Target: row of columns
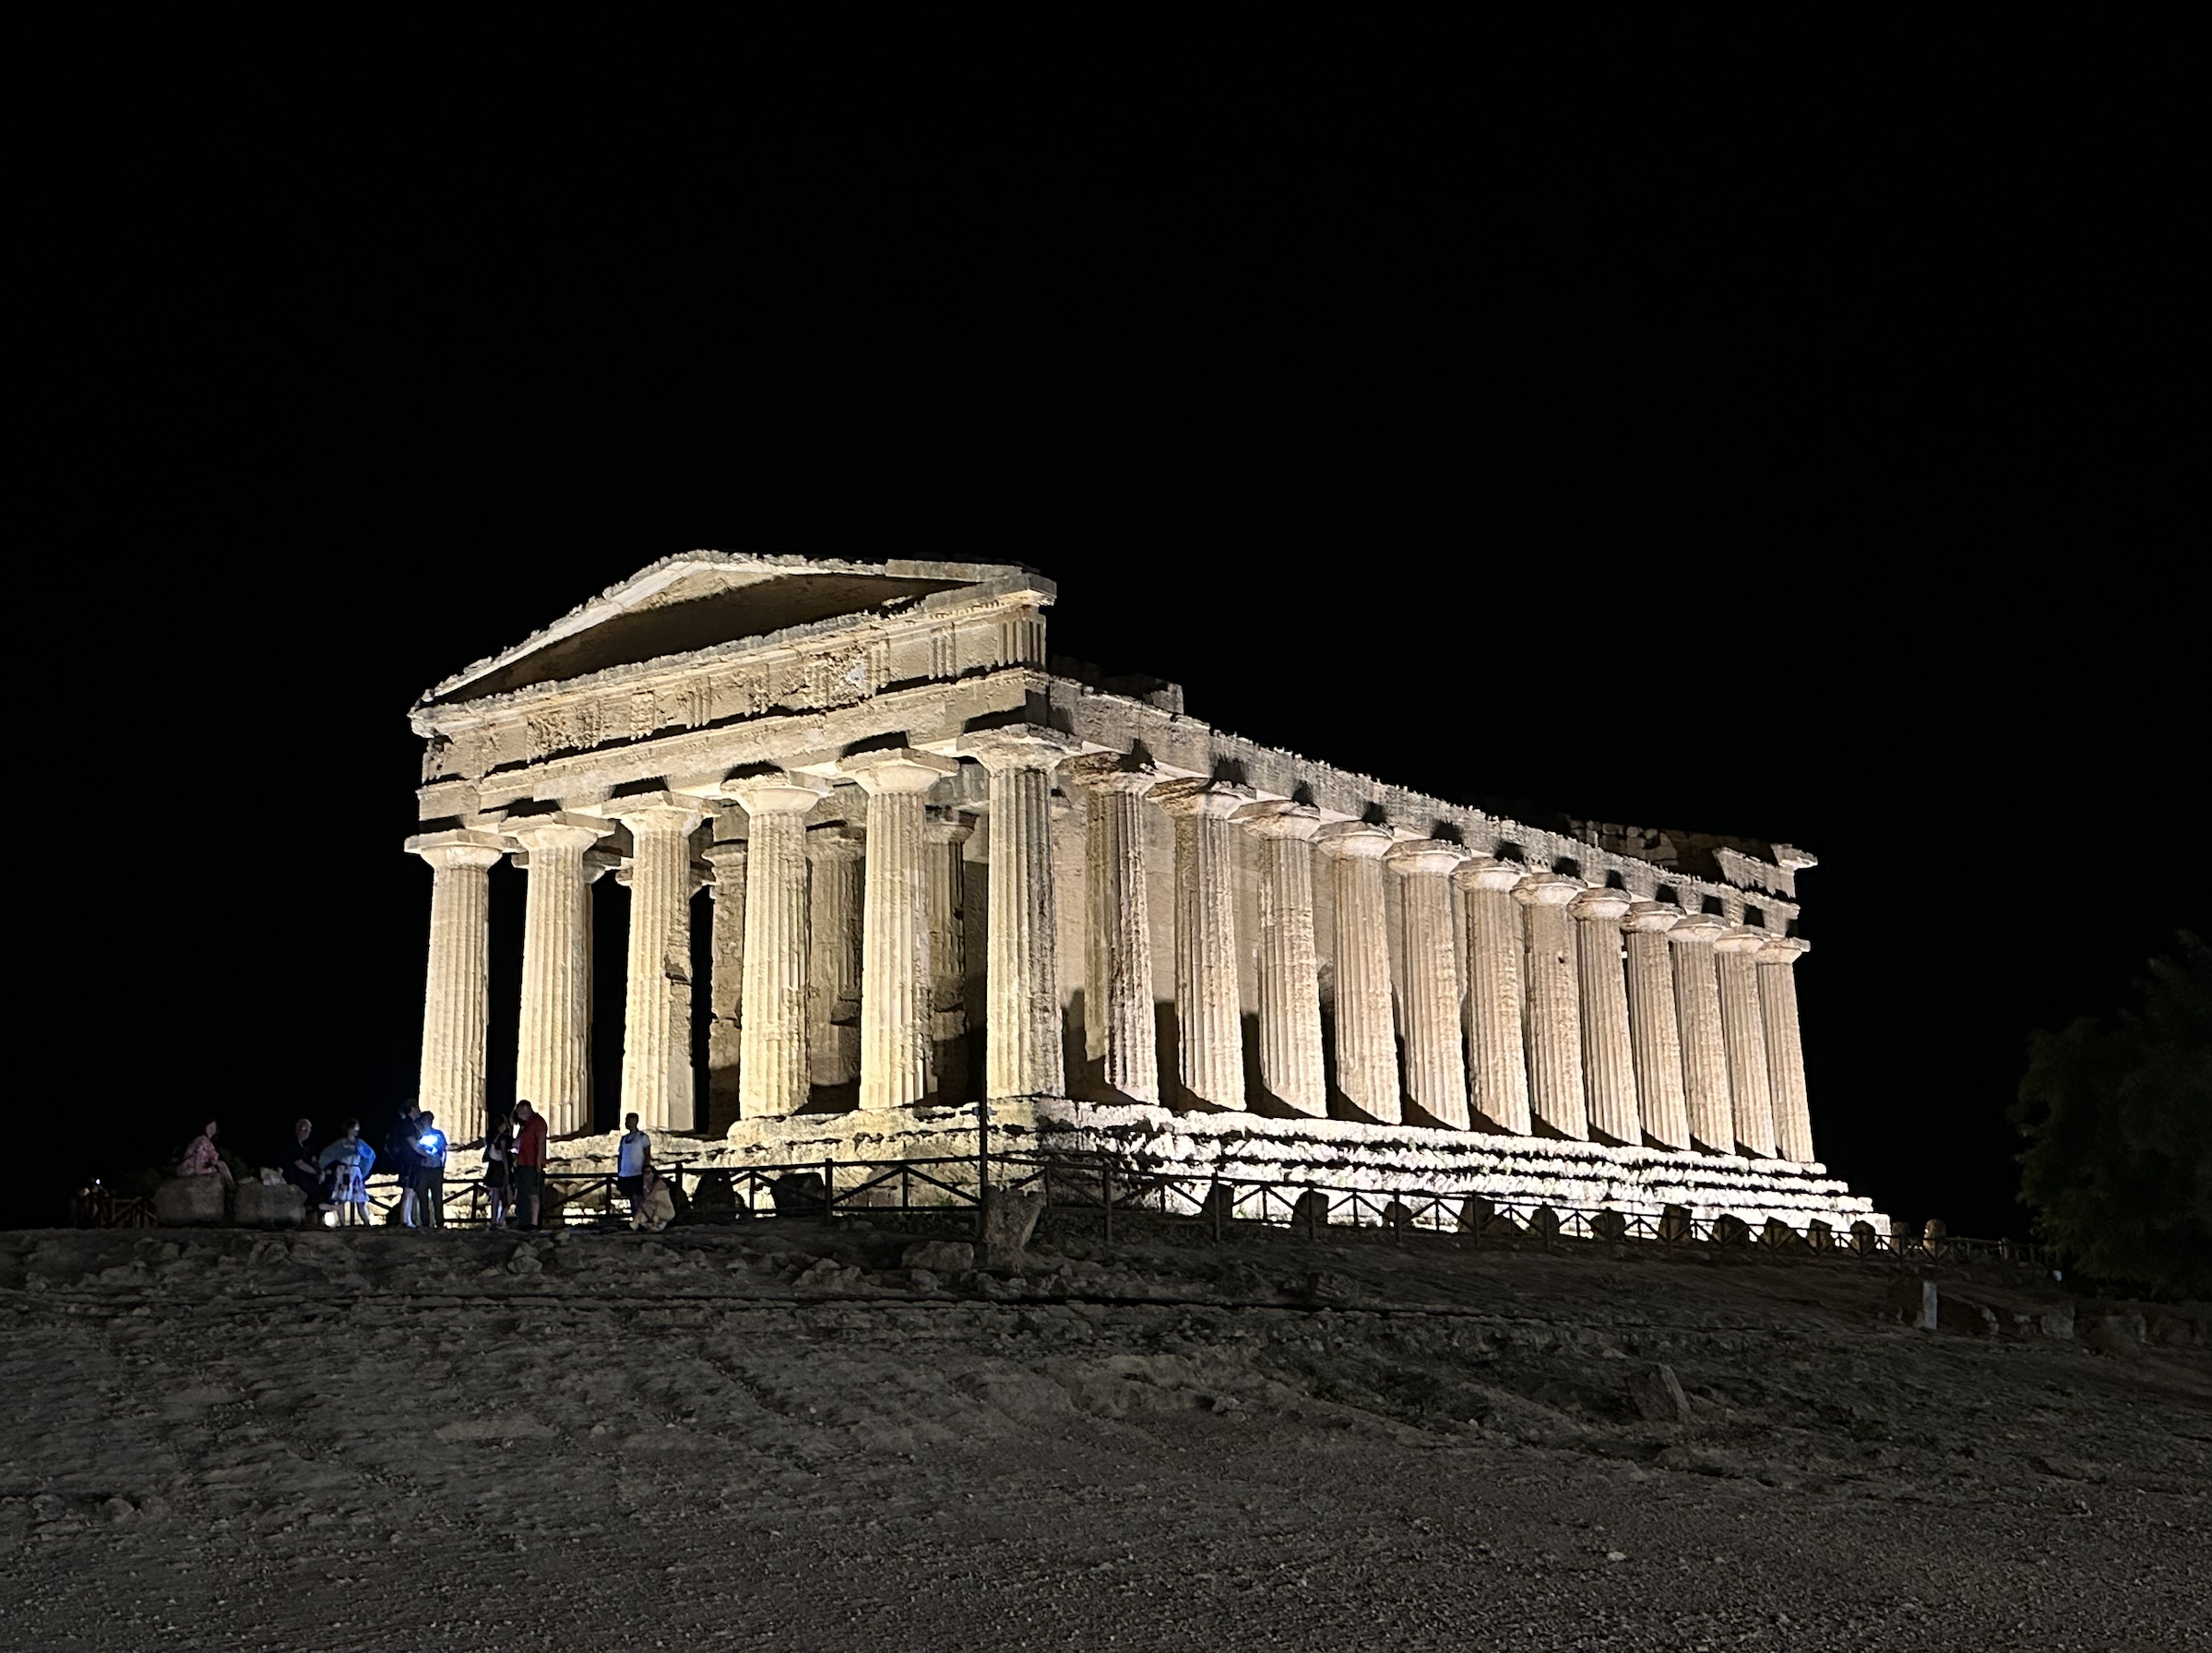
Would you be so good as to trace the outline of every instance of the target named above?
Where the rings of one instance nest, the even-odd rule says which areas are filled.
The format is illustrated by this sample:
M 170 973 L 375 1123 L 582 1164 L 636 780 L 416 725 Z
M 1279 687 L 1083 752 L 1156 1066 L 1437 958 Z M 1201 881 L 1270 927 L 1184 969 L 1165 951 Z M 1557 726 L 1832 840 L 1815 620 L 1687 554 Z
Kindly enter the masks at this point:
M 1183 1095 L 1219 1109 L 1245 1107 L 1232 828 L 1259 840 L 1259 1064 L 1262 1085 L 1281 1107 L 1317 1119 L 1329 1112 L 1314 903 L 1314 854 L 1326 863 L 1331 897 L 1335 1092 L 1366 1119 L 1812 1159 L 1792 965 L 1806 945 L 1430 839 L 1413 840 L 1220 782 L 1165 779 L 1129 759 L 1090 756 L 1066 763 L 1065 778 L 1087 792 L 1085 1049 L 1109 1090 L 1139 1102 L 1160 1101 L 1143 806 L 1149 798 L 1174 819 L 1176 1077 Z M 931 1044 L 957 1024 L 965 981 L 957 897 L 963 826 L 927 818 L 924 795 L 957 760 L 902 748 L 851 756 L 838 769 L 870 795 L 867 839 L 821 847 L 811 879 L 806 817 L 828 782 L 781 771 L 721 786 L 748 816 L 749 839 L 709 850 L 718 898 L 709 1049 L 736 1054 L 738 1114 L 783 1117 L 806 1105 L 831 1005 L 858 987 L 858 1106 L 878 1111 L 912 1105 L 929 1091 Z M 689 1090 L 691 838 L 708 804 L 663 791 L 483 832 L 440 832 L 408 841 L 434 869 L 421 1096 L 446 1119 L 479 1119 L 483 1091 L 488 868 L 518 846 L 529 867 L 518 1085 L 559 1133 L 588 1129 L 590 846 L 623 822 L 634 844 L 622 1107 L 665 1129 Z M 993 1097 L 1064 1094 L 1049 803 L 1053 774 L 1076 750 L 1065 737 L 1027 725 L 966 737 L 957 749 L 989 773 L 986 1089 Z M 810 898 L 858 874 L 861 930 L 849 964 Z M 1398 882 L 1404 962 L 1395 993 L 1385 910 L 1390 878 Z

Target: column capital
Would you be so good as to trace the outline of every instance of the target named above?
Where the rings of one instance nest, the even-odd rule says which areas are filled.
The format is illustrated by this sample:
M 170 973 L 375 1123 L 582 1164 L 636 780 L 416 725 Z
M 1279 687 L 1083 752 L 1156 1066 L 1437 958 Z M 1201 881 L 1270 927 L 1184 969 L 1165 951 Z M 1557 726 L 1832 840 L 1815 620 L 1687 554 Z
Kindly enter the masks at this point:
M 1779 936 L 1766 939 L 1755 955 L 1755 962 L 1764 965 L 1791 965 L 1812 947 L 1810 943 L 1799 937 Z
M 1151 799 L 1171 815 L 1189 815 L 1227 819 L 1236 811 L 1254 801 L 1256 793 L 1249 787 L 1217 780 L 1176 779 L 1160 783 L 1150 792 Z
M 859 753 L 841 759 L 836 767 L 838 775 L 855 781 L 872 797 L 880 793 L 907 794 L 925 792 L 940 779 L 958 770 L 957 759 L 903 747 Z
M 609 822 L 590 816 L 558 812 L 549 815 L 511 818 L 502 826 L 501 834 L 527 851 L 571 847 L 588 849 L 599 839 L 612 834 L 615 829 Z
M 973 759 L 991 771 L 1036 769 L 1049 771 L 1069 757 L 1081 754 L 1083 743 L 1069 735 L 1041 726 L 1021 723 L 964 733 L 951 743 L 952 755 Z
M 1714 944 L 1728 929 L 1728 922 L 1716 915 L 1699 912 L 1685 914 L 1667 933 L 1670 942 L 1679 945 Z
M 1593 887 L 1581 891 L 1569 905 L 1569 912 L 1579 921 L 1621 920 L 1630 911 L 1631 899 L 1625 891 L 1601 887 Z
M 1477 889 L 1508 893 L 1528 875 L 1528 869 L 1519 863 L 1502 860 L 1489 854 L 1474 853 L 1453 873 L 1453 882 L 1461 889 Z
M 1772 938 L 1761 932 L 1738 924 L 1730 926 L 1714 944 L 1718 952 L 1748 954 L 1755 952 Z
M 1286 800 L 1261 800 L 1247 803 L 1232 814 L 1231 821 L 1264 838 L 1311 841 L 1321 825 L 1318 809 Z
M 1623 927 L 1635 933 L 1664 933 L 1670 931 L 1683 919 L 1683 911 L 1677 904 L 1647 899 L 1632 902 Z
M 688 794 L 667 791 L 652 791 L 607 801 L 595 808 L 604 817 L 621 821 L 635 833 L 657 829 L 688 834 L 707 817 L 707 806 L 701 800 Z
M 1588 888 L 1581 879 L 1553 872 L 1537 872 L 1526 876 L 1514 888 L 1515 898 L 1526 906 L 1564 906 Z
M 1384 860 L 1402 874 L 1447 874 L 1468 858 L 1469 852 L 1462 845 L 1447 840 L 1430 838 L 1398 841 L 1385 850 Z
M 1160 783 L 1161 777 L 1151 765 L 1122 754 L 1092 754 L 1070 758 L 1064 767 L 1064 779 L 1092 792 L 1122 792 L 1141 796 Z
M 767 814 L 803 814 L 830 791 L 829 782 L 814 776 L 780 770 L 755 776 L 725 780 L 720 787 L 720 795 L 740 804 L 750 817 Z
M 963 843 L 972 836 L 974 826 L 953 817 L 925 819 L 922 829 L 924 841 L 939 845 L 950 846 Z
M 1342 821 L 1323 825 L 1315 835 L 1316 845 L 1326 853 L 1350 859 L 1378 860 L 1387 852 L 1396 838 L 1387 827 L 1357 821 Z
M 512 847 L 498 834 L 464 829 L 456 829 L 409 837 L 403 843 L 403 851 L 419 855 L 435 868 L 490 868 L 507 854 Z

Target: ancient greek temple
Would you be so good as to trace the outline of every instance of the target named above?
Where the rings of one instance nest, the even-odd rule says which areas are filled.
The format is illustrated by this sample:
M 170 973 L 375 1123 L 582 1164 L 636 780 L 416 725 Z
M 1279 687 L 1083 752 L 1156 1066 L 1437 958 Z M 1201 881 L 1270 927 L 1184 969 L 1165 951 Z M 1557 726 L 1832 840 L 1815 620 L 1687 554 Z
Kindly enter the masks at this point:
M 1055 585 L 1023 566 L 908 561 L 865 564 L 699 552 L 660 560 L 518 645 L 439 683 L 410 712 L 426 749 L 412 851 L 432 869 L 421 1098 L 443 1118 L 482 1124 L 486 1106 L 489 870 L 505 857 L 528 873 L 517 1086 L 579 1154 L 623 1112 L 734 1163 L 927 1156 L 975 1139 L 980 1101 L 1008 1144 L 1096 1148 L 1254 1174 L 1437 1188 L 1849 1221 L 1868 1210 L 1816 1162 L 1799 1023 L 1796 878 L 1814 859 L 1788 846 L 1591 823 L 1521 824 L 1247 740 L 1186 715 L 1179 687 L 1051 659 L 1045 639 Z M 591 1096 L 592 884 L 610 872 L 629 889 L 620 1098 Z M 695 981 L 693 925 L 711 924 L 710 969 Z M 695 1072 L 693 1025 L 704 1017 L 706 1072 Z

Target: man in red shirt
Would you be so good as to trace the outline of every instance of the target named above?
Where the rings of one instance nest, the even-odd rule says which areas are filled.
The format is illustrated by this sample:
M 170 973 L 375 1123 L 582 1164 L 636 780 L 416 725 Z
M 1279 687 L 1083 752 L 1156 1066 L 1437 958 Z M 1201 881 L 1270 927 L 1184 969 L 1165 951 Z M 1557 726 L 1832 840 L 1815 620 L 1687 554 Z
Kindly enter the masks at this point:
M 513 1171 L 515 1182 L 514 1195 L 522 1228 L 538 1230 L 547 1154 L 548 1130 L 545 1121 L 536 1112 L 528 1100 L 517 1101 L 517 1126 Z

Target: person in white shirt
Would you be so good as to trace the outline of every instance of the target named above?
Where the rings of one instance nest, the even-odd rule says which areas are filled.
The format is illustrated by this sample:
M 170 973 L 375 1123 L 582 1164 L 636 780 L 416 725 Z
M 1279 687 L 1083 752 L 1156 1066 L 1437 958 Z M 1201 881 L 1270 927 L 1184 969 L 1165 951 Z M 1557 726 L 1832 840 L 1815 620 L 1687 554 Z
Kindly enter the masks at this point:
M 634 1228 L 644 1226 L 645 1171 L 650 1164 L 651 1137 L 639 1128 L 639 1114 L 633 1112 L 625 1116 L 625 1134 L 620 1140 L 618 1164 L 618 1189 L 630 1202 Z

